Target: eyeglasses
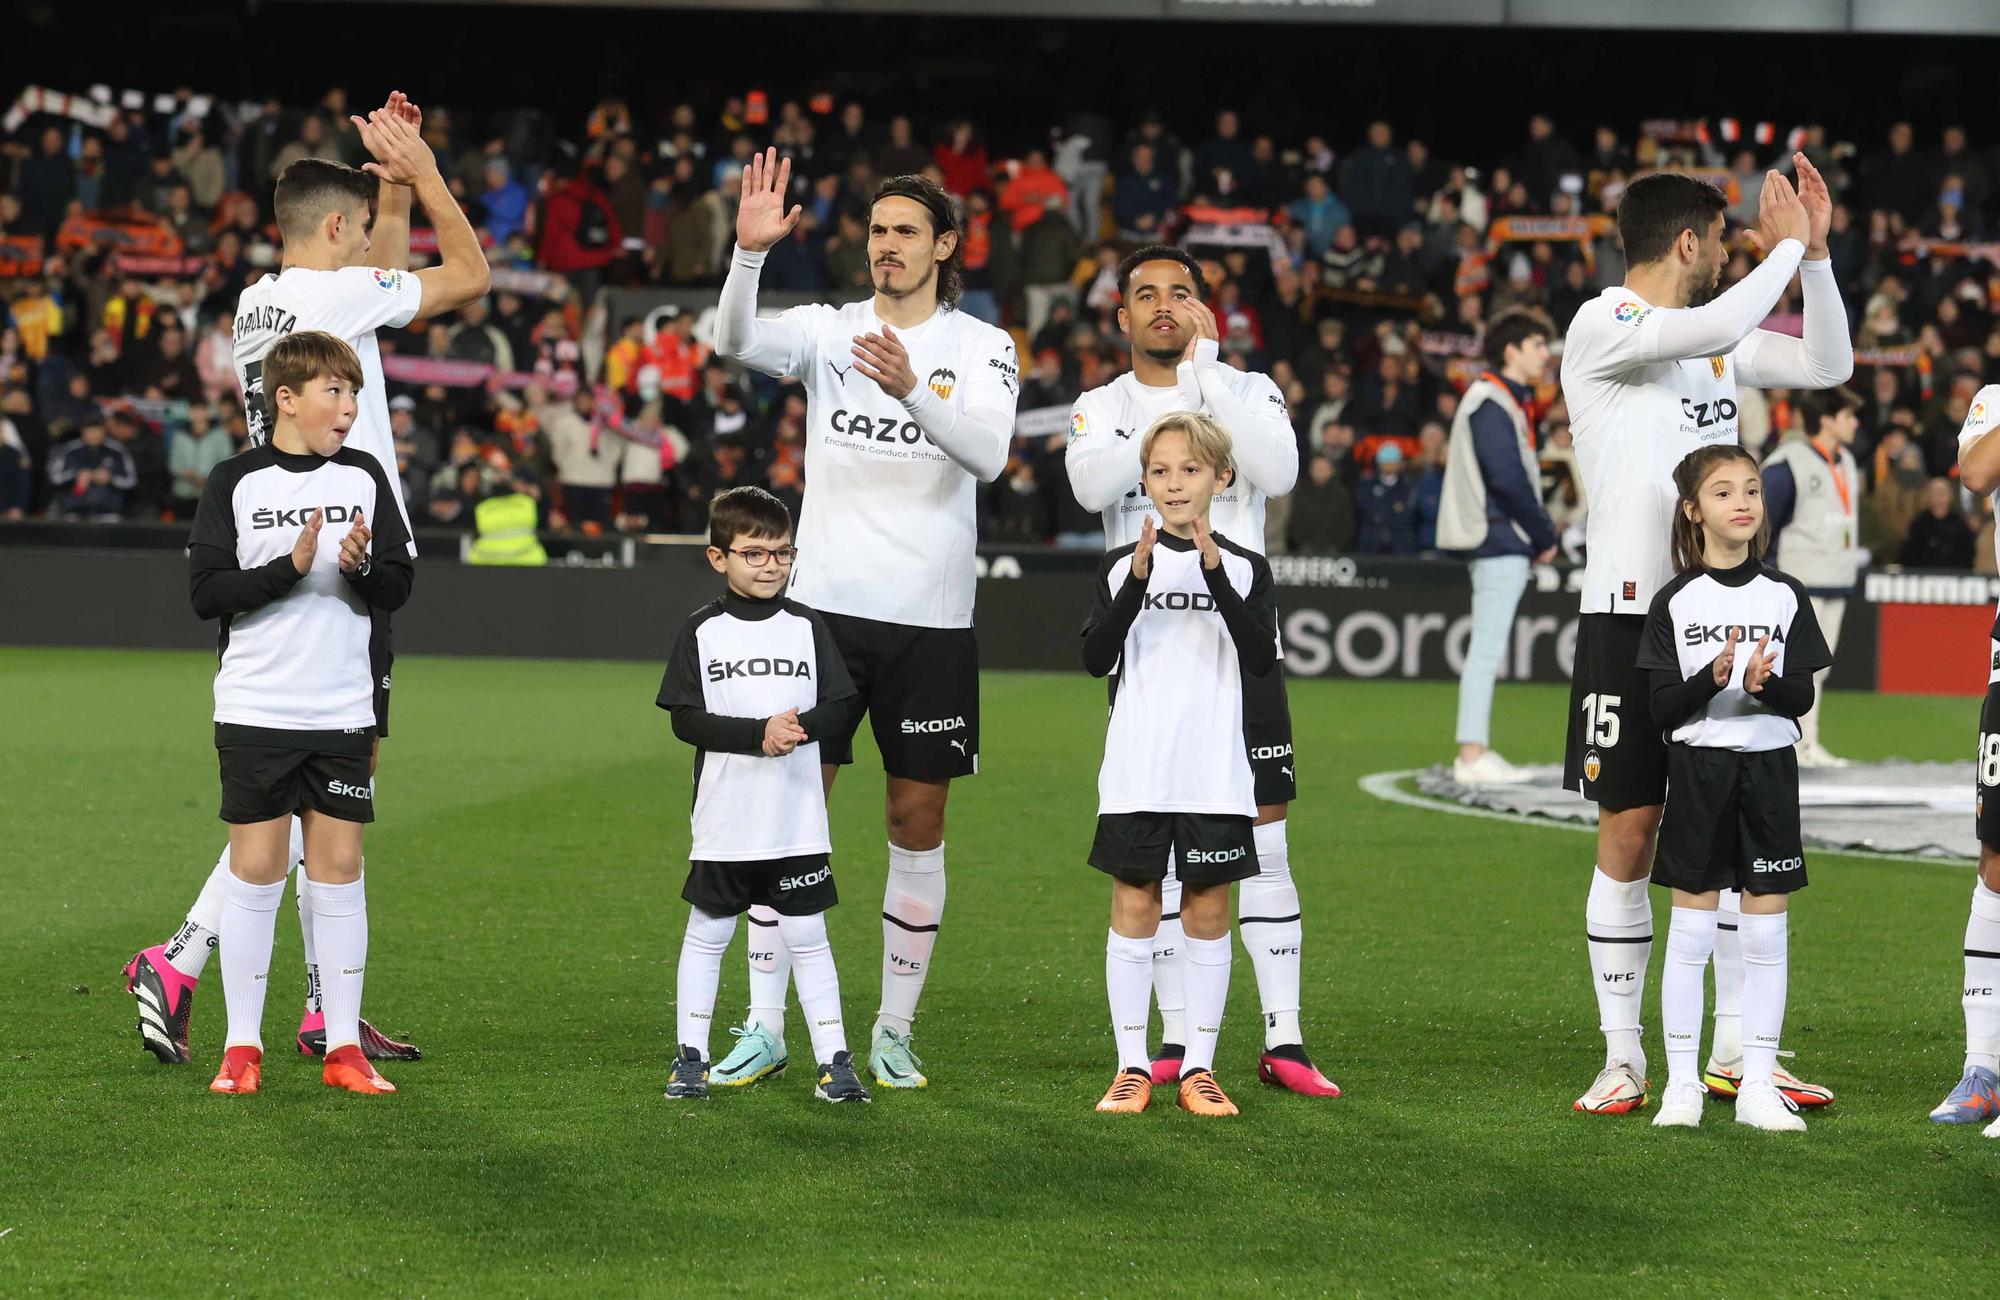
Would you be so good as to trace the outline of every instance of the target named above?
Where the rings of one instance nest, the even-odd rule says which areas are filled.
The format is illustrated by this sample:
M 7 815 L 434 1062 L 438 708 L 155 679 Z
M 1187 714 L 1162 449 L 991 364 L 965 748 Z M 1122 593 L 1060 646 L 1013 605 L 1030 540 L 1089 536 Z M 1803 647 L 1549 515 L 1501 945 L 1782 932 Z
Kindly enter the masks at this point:
M 798 555 L 798 547 L 788 546 L 780 549 L 772 549 L 757 547 L 739 549 L 727 548 L 727 553 L 739 556 L 752 568 L 761 568 L 774 558 L 782 566 L 791 566 Z

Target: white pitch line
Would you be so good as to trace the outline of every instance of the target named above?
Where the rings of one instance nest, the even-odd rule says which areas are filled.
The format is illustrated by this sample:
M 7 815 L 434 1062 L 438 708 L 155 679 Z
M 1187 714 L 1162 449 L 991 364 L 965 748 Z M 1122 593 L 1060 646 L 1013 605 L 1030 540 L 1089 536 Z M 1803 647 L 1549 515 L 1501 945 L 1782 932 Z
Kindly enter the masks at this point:
M 1356 783 L 1363 792 L 1382 800 L 1420 809 L 1454 815 L 1501 821 L 1524 826 L 1595 833 L 1596 825 L 1591 821 L 1575 821 L 1468 806 L 1403 789 L 1400 783 L 1421 776 L 1422 768 L 1363 775 Z M 1932 865 L 1961 866 L 1974 860 L 1970 858 L 1895 854 L 1875 851 L 1843 848 L 1816 851 L 1860 858 Z

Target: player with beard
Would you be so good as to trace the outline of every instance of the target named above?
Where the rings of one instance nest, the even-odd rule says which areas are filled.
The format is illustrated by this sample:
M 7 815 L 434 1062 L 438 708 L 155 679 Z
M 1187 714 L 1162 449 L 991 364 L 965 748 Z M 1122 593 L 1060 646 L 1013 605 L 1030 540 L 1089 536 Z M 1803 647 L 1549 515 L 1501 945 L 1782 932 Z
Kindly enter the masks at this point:
M 1725 264 L 1725 196 L 1713 186 L 1690 176 L 1661 172 L 1631 183 L 1616 217 L 1629 268 L 1625 280 L 1582 306 L 1568 329 L 1560 375 L 1590 507 L 1564 782 L 1598 804 L 1597 860 L 1586 905 L 1586 934 L 1606 1052 L 1605 1065 L 1575 1110 L 1616 1115 L 1645 1107 L 1649 1088 L 1640 1037 L 1641 1003 L 1652 942 L 1652 913 L 1647 889 L 1667 784 L 1665 736 L 1649 722 L 1647 675 L 1637 665 L 1645 616 L 1654 597 L 1674 576 L 1667 543 L 1676 496 L 1673 468 L 1698 447 L 1739 441 L 1737 386 L 1820 389 L 1845 382 L 1854 357 L 1826 243 L 1833 201 L 1821 176 L 1804 154 L 1794 154 L 1799 190 L 1774 170 L 1764 180 L 1757 225 L 1745 235 L 1765 260 L 1739 283 L 1711 300 Z M 1715 1047 L 1703 1080 L 1719 1095 L 1733 1096 L 1742 1074 L 1741 996 L 1743 973 L 1734 891 L 1725 893 L 1717 941 Z M 1801 279 L 1805 318 L 1802 339 L 1759 329 L 1796 274 Z M 1832 1095 L 1778 1069 L 1777 1088 L 1796 1105 L 1824 1105 Z
M 817 737 L 829 792 L 839 766 L 852 762 L 852 736 L 865 709 L 884 763 L 889 866 L 883 906 L 882 996 L 869 1061 L 878 1084 L 893 1089 L 921 1088 L 928 1082 L 908 1044 L 945 903 L 945 810 L 952 779 L 976 773 L 979 748 L 978 666 L 973 621 L 978 485 L 996 480 L 1007 462 L 1019 383 L 1015 349 L 1007 333 L 954 309 L 961 289 L 962 233 L 950 196 L 927 177 L 902 175 L 881 182 L 870 206 L 867 252 L 874 296 L 842 307 L 810 303 L 761 320 L 757 313 L 757 280 L 768 250 L 791 234 L 802 209 L 787 204 L 791 165 L 769 150 L 744 170 L 734 252 L 715 322 L 718 354 L 773 376 L 792 376 L 807 385 L 806 491 L 798 523 L 798 555 L 788 596 L 821 614 L 857 688 L 858 702 L 840 730 Z M 751 908 L 751 1017 L 735 1050 L 711 1071 L 710 1086 L 744 1085 L 784 1068 L 783 1008 L 790 963 L 769 908 Z
M 1230 434 L 1235 477 L 1213 497 L 1213 528 L 1244 548 L 1263 554 L 1267 499 L 1291 492 L 1298 473 L 1298 445 L 1281 392 L 1268 376 L 1221 363 L 1216 318 L 1203 301 L 1207 289 L 1198 263 L 1181 248 L 1156 244 L 1125 257 L 1117 272 L 1123 300 L 1117 320 L 1130 341 L 1131 370 L 1111 383 L 1082 394 L 1073 407 L 1066 464 L 1077 502 L 1103 514 L 1109 551 L 1136 543 L 1152 508 L 1143 490 L 1138 436 L 1165 412 L 1189 409 L 1213 418 Z M 1300 1022 L 1302 925 L 1300 899 L 1290 868 L 1286 815 L 1296 790 L 1293 738 L 1283 674 L 1277 671 L 1244 679 L 1244 732 L 1255 781 L 1257 873 L 1238 886 L 1238 929 L 1255 971 L 1266 1029 L 1259 1079 L 1307 1096 L 1337 1097 L 1340 1089 L 1318 1072 L 1304 1048 Z M 1162 884 L 1162 916 L 1154 944 L 1153 977 L 1162 1019 L 1162 1043 L 1151 1064 L 1156 1083 L 1180 1078 L 1185 1042 L 1185 938 L 1180 919 L 1180 882 L 1171 868 Z

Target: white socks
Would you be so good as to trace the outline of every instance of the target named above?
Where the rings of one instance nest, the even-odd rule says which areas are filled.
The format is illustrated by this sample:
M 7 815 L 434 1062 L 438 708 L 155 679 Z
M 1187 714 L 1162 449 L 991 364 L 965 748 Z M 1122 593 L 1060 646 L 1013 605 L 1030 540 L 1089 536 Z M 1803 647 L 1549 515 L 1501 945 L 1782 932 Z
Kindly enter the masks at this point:
M 1149 1068 L 1147 1042 L 1148 1008 L 1152 979 L 1156 971 L 1157 937 L 1153 939 L 1124 937 L 1113 930 L 1108 933 L 1106 956 L 1106 985 L 1120 1070 Z
M 1162 885 L 1162 918 L 1152 942 L 1151 971 L 1152 983 L 1162 1022 L 1162 1044 L 1186 1044 L 1185 1013 L 1185 936 L 1180 917 L 1182 889 L 1174 864 L 1170 863 Z
M 1724 890 L 1719 893 L 1714 963 L 1715 995 L 1713 1054 L 1718 1061 L 1731 1062 L 1741 1057 L 1743 1041 L 1741 1007 L 1744 973 L 1740 942 L 1740 891 Z
M 341 1046 L 360 1046 L 359 1022 L 368 940 L 364 877 L 343 885 L 313 881 L 308 891 L 314 931 L 324 966 L 310 966 L 312 981 L 320 987 L 323 1000 L 326 1051 L 330 1053 Z
M 1699 1054 L 1706 968 L 1717 943 L 1717 912 L 1677 907 L 1672 909 L 1661 994 L 1662 1020 L 1669 1071 L 1668 1086 L 1699 1083 Z
M 1218 938 L 1206 940 L 1190 937 L 1185 940 L 1188 1038 L 1182 1072 L 1212 1069 L 1227 997 L 1232 959 L 1232 942 L 1226 933 Z
M 275 918 L 284 893 L 284 879 L 268 885 L 254 885 L 231 876 L 225 881 L 223 907 L 218 923 L 221 960 L 228 1025 L 225 1047 L 249 1046 L 262 1050 L 261 1025 L 275 933 Z
M 1652 942 L 1652 913 L 1645 879 L 1629 883 L 1616 882 L 1599 868 L 1594 870 L 1586 907 L 1586 931 L 1601 1028 L 1606 1038 L 1606 1066 L 1625 1062 L 1643 1077 L 1647 1061 L 1640 1039 L 1642 998 Z
M 1300 1008 L 1302 927 L 1299 895 L 1289 867 L 1285 819 L 1253 827 L 1259 873 L 1240 882 L 1238 889 L 1238 935 L 1251 958 L 1264 1019 L 1266 1050 L 1301 1045 Z
M 884 951 L 882 969 L 882 998 L 875 1028 L 890 1028 L 907 1038 L 930 966 L 946 896 L 945 845 L 926 851 L 907 851 L 892 844 L 889 848 L 889 867 L 883 906 Z
M 747 912 L 750 1005 L 749 1016 L 751 1023 L 765 1028 L 779 1043 L 783 1043 L 787 991 L 792 972 L 792 955 L 780 931 L 778 914 L 768 906 L 754 905 Z
M 809 1030 L 815 1063 L 823 1065 L 831 1062 L 835 1054 L 847 1050 L 835 962 L 831 952 L 823 914 L 804 916 L 777 916 L 777 922 L 796 975 L 801 1009 Z
M 165 958 L 176 971 L 190 979 L 198 980 L 218 942 L 227 882 L 232 876 L 230 868 L 232 858 L 230 846 L 226 844 L 180 928 L 165 946 Z M 302 822 L 295 815 L 290 822 L 288 864 L 300 864 L 303 859 Z M 308 967 L 309 985 L 313 983 L 310 921 L 304 910 L 304 877 L 301 871 L 300 878 L 302 932 L 305 936 Z
M 1743 1027 L 1743 1087 L 1757 1082 L 1771 1084 L 1781 1041 L 1788 982 L 1788 914 L 1755 915 L 1746 913 L 1741 918 L 1740 938 L 1744 965 Z
M 1980 1067 L 2000 1074 L 2000 893 L 1989 890 L 1982 880 L 1976 882 L 1964 942 L 1964 986 L 1963 1003 L 1967 1043 L 1965 1068 Z
M 696 1047 L 704 1063 L 710 1059 L 709 1047 L 713 1013 L 723 960 L 736 927 L 736 916 L 717 917 L 691 906 L 678 966 L 675 1001 L 678 1045 Z
M 217 944 L 228 881 L 233 877 L 229 869 L 230 853 L 226 844 L 222 854 L 206 880 L 183 925 L 165 946 L 165 958 L 181 975 L 198 981 Z

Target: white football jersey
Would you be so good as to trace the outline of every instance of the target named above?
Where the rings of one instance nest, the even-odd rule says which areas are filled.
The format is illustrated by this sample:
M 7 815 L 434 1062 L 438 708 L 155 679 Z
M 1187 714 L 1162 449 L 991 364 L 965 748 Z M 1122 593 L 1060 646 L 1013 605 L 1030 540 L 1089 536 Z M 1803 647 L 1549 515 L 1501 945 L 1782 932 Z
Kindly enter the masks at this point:
M 1208 588 L 1198 552 L 1190 542 L 1162 533 L 1153 551 L 1143 605 L 1125 638 L 1098 782 L 1100 813 L 1173 812 L 1255 816 L 1258 809 L 1244 735 L 1242 674 L 1236 646 Z M 1269 566 L 1263 557 L 1218 534 L 1222 568 L 1252 614 L 1275 635 L 1276 617 Z M 1110 616 L 1114 600 L 1130 574 L 1134 543 L 1109 552 L 1100 566 L 1088 629 Z
M 1216 418 L 1185 365 L 1180 383 L 1166 387 L 1143 385 L 1131 371 L 1078 397 L 1072 409 L 1066 464 L 1079 504 L 1102 513 L 1108 550 L 1136 542 L 1148 514 L 1160 522 L 1141 486 L 1140 438 L 1154 419 L 1173 410 L 1193 410 Z M 1296 442 L 1281 392 L 1267 375 L 1216 365 L 1230 391 L 1258 417 L 1252 427 L 1227 429 L 1236 444 L 1252 439 L 1281 440 L 1291 448 L 1292 478 L 1296 478 Z M 1210 516 L 1214 530 L 1261 554 L 1265 551 L 1266 504 L 1271 495 L 1238 468 L 1235 480 L 1213 498 Z M 1107 505 L 1100 504 L 1113 489 L 1121 494 Z
M 288 593 L 259 608 L 221 618 L 219 663 L 214 682 L 214 722 L 299 731 L 331 731 L 375 727 L 370 608 L 339 569 L 340 546 L 358 509 L 373 529 L 372 552 L 392 551 L 409 541 L 399 516 L 380 505 L 395 481 L 374 459 L 345 446 L 329 458 L 285 454 L 265 445 L 223 460 L 206 482 L 190 536 L 190 548 L 210 547 L 229 553 L 238 568 L 251 571 L 288 556 L 315 509 L 325 510 L 313 565 Z
M 1981 388 L 1974 397 L 1958 437 L 1959 452 L 1962 457 L 1969 446 L 1980 438 L 2000 428 L 2000 384 L 1990 384 Z M 2000 510 L 2000 489 L 1990 493 L 1990 502 L 1996 510 Z M 2000 613 L 1996 613 L 1995 637 L 2000 639 Z M 1996 558 L 2000 558 L 2000 534 L 1996 534 Z
M 978 479 L 932 443 L 901 402 L 855 369 L 854 338 L 886 329 L 869 299 L 838 308 L 823 304 L 801 305 L 760 321 L 756 343 L 735 359 L 767 374 L 797 378 L 808 390 L 804 497 L 795 534 L 799 552 L 788 594 L 817 610 L 909 626 L 957 629 L 973 625 Z M 918 382 L 960 412 L 984 413 L 1011 431 L 1018 389 L 1016 350 L 1008 333 L 955 309 L 942 307 L 918 327 L 893 330 L 907 351 Z
M 264 357 L 278 339 L 301 330 L 320 330 L 344 339 L 354 348 L 364 375 L 357 416 L 344 445 L 372 456 L 384 469 L 407 537 L 410 528 L 394 447 L 386 389 L 375 330 L 405 326 L 416 317 L 422 301 L 422 282 L 411 272 L 364 267 L 325 271 L 292 267 L 275 276 L 266 275 L 242 293 L 235 314 L 233 358 L 252 441 L 260 446 L 270 439 L 270 415 L 264 400 L 261 374 Z M 413 539 L 408 553 L 417 554 Z

